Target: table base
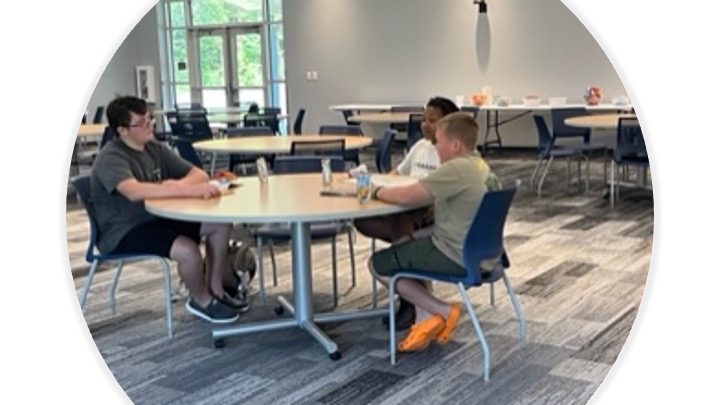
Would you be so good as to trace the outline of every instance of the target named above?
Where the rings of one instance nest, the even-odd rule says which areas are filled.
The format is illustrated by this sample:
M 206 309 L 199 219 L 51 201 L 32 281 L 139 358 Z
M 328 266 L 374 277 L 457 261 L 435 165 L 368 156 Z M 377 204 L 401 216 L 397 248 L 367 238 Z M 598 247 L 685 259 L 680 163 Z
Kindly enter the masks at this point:
M 297 327 L 306 331 L 324 347 L 333 361 L 341 357 L 336 343 L 329 338 L 315 323 L 350 320 L 387 315 L 389 309 L 380 309 L 314 314 L 312 302 L 312 290 L 310 228 L 310 222 L 291 222 L 291 235 L 294 305 L 282 296 L 278 298 L 280 305 L 275 311 L 280 315 L 285 309 L 293 315 L 293 319 L 289 319 L 265 322 L 258 322 L 242 325 L 221 327 L 212 330 L 212 334 L 216 347 L 221 347 L 225 344 L 221 339 L 225 337 Z
M 213 329 L 212 336 L 216 342 L 216 346 L 222 346 L 222 344 L 218 345 L 218 340 L 228 337 L 244 335 L 259 332 L 271 331 L 296 327 L 306 331 L 317 341 L 322 345 L 329 355 L 331 359 L 336 360 L 340 358 L 340 354 L 337 344 L 332 340 L 318 327 L 317 323 L 334 322 L 363 319 L 384 316 L 388 314 L 388 308 L 324 313 L 314 315 L 312 320 L 306 320 L 298 319 L 294 306 L 284 297 L 278 297 L 279 306 L 276 309 L 276 313 L 282 314 L 283 310 L 287 310 L 290 314 L 294 316 L 292 319 L 284 319 L 272 321 L 264 321 L 235 326 L 230 326 Z

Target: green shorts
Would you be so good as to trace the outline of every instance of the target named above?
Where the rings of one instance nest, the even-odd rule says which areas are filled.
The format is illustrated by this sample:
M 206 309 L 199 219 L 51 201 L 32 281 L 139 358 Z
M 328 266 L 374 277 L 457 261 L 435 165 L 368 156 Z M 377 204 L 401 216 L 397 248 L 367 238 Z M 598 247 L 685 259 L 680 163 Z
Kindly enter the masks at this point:
M 429 237 L 412 240 L 377 252 L 371 258 L 373 267 L 376 273 L 383 276 L 391 276 L 398 272 L 404 271 L 410 269 L 424 273 L 461 276 L 465 276 L 466 272 L 464 268 L 450 259 L 443 253 L 434 246 Z

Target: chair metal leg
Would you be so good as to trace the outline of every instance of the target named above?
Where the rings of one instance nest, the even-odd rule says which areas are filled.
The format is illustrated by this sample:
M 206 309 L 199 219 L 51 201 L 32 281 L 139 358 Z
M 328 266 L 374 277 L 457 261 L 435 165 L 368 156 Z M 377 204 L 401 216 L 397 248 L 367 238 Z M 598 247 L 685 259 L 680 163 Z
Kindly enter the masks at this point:
M 337 265 L 336 242 L 336 238 L 334 235 L 331 240 L 331 248 L 332 270 L 333 297 L 334 308 L 338 306 L 338 295 L 337 272 Z
M 505 285 L 507 292 L 515 311 L 518 318 L 519 324 L 519 337 L 522 344 L 526 344 L 526 320 L 523 313 L 519 303 L 510 283 L 509 279 L 505 273 L 503 273 L 503 281 Z
M 610 206 L 612 210 L 614 208 L 615 190 L 616 165 L 614 161 L 614 159 L 611 163 L 611 168 L 610 189 Z
M 273 285 L 275 288 L 278 284 L 277 272 L 277 268 L 276 261 L 274 253 L 274 242 L 270 239 L 268 243 L 271 259 L 273 275 Z
M 121 260 L 118 262 L 118 266 L 112 280 L 109 293 L 109 301 L 111 309 L 111 313 L 115 315 L 116 305 L 115 295 L 116 291 L 118 282 L 125 262 Z
M 263 248 L 263 239 L 257 235 L 256 239 L 257 253 L 257 264 L 259 279 L 259 283 L 261 303 L 265 305 L 265 285 L 264 281 Z
M 95 260 L 91 265 L 84 285 L 81 294 L 80 301 L 81 309 L 84 308 L 88 293 L 97 268 L 99 264 L 98 260 Z
M 495 307 L 495 294 L 494 283 L 490 283 L 490 302 L 491 306 Z
M 371 294 L 372 308 L 376 308 L 377 306 L 377 281 L 373 276 L 372 278 L 372 290 Z M 371 242 L 371 254 L 372 256 L 375 252 L 376 248 L 376 239 L 372 237 Z
M 397 277 L 391 277 L 389 284 L 389 315 L 389 323 L 390 337 L 389 341 L 390 349 L 391 365 L 396 365 L 396 346 L 395 315 L 395 299 L 393 298 L 395 295 L 395 285 L 398 279 Z
M 607 148 L 603 150 L 603 184 L 607 184 L 607 153 L 608 149 Z
M 462 283 L 458 283 L 457 285 L 470 318 L 483 350 L 483 359 L 484 381 L 489 382 L 490 351 L 483 332 L 466 291 L 465 287 Z
M 588 156 L 583 156 L 585 160 L 586 165 L 585 186 L 585 194 L 588 195 L 589 193 L 589 186 L 590 166 L 590 160 Z M 578 168 L 580 171 L 580 161 L 578 164 Z M 580 182 L 580 177 L 579 180 Z
M 171 271 L 170 264 L 167 259 L 161 258 L 160 260 L 163 267 L 164 276 L 165 292 L 166 316 L 166 321 L 168 333 L 168 337 L 172 339 L 173 337 L 172 303 Z
M 354 287 L 356 286 L 356 268 L 355 263 L 354 250 L 353 231 L 354 227 L 348 227 L 348 245 L 350 258 L 351 268 L 351 286 Z
M 567 158 L 566 161 L 567 166 L 566 171 L 566 175 L 567 189 L 569 190 L 571 182 L 571 165 L 570 158 Z
M 541 159 L 539 158 L 536 163 L 535 168 L 531 177 L 530 183 L 531 189 L 534 189 L 535 181 L 536 177 L 539 172 L 543 159 Z
M 541 176 L 541 178 L 538 184 L 538 197 L 541 197 L 541 193 L 542 187 L 550 167 L 552 163 L 554 158 L 550 157 Z

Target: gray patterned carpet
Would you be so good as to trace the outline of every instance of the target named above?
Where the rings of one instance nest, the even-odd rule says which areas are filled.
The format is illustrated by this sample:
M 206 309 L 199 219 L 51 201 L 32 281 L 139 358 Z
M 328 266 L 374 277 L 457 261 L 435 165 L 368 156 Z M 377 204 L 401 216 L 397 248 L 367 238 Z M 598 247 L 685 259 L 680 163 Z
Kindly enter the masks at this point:
M 96 276 L 84 313 L 100 353 L 131 400 L 138 404 L 207 404 L 223 403 L 264 404 L 448 404 L 460 403 L 533 404 L 574 404 L 587 402 L 614 363 L 633 324 L 649 268 L 653 231 L 653 196 L 647 191 L 628 191 L 612 211 L 604 197 L 602 164 L 594 162 L 589 196 L 566 187 L 564 163 L 553 167 L 540 200 L 528 187 L 535 156 L 521 153 L 491 153 L 487 159 L 503 180 L 523 179 L 506 226 L 506 246 L 513 262 L 509 275 L 528 321 L 527 344 L 519 345 L 515 315 L 501 285 L 496 288 L 496 306 L 490 306 L 488 287 L 469 291 L 491 349 L 490 382 L 482 381 L 482 352 L 466 313 L 452 341 L 444 347 L 433 345 L 421 353 L 401 354 L 395 367 L 389 364 L 388 333 L 378 319 L 325 324 L 321 328 L 339 344 L 343 359 L 332 362 L 322 348 L 305 332 L 293 329 L 228 338 L 223 349 L 214 348 L 209 325 L 188 314 L 180 301 L 174 304 L 175 338 L 166 338 L 161 270 L 157 263 L 147 262 L 127 266 L 120 281 L 116 314 L 110 312 L 106 295 L 111 276 L 111 266 L 104 266 Z M 369 241 L 359 235 L 356 244 L 358 286 L 351 289 L 346 238 L 338 241 L 341 295 L 339 309 L 367 308 L 370 304 L 370 281 L 365 265 L 369 252 Z M 89 267 L 84 258 L 87 236 L 86 216 L 70 196 L 67 211 L 67 232 L 71 266 L 78 294 Z M 278 246 L 279 286 L 268 288 L 269 299 L 264 306 L 253 293 L 251 310 L 240 322 L 276 318 L 273 309 L 276 295 L 290 295 L 292 287 L 287 247 Z M 328 244 L 317 243 L 313 251 L 313 277 L 316 313 L 333 309 Z M 435 288 L 442 297 L 459 300 L 455 287 L 439 285 Z M 387 303 L 387 292 L 381 289 L 381 303 Z M 266 253 L 266 271 L 269 276 L 270 264 Z M 368 153 L 362 159 L 373 162 Z

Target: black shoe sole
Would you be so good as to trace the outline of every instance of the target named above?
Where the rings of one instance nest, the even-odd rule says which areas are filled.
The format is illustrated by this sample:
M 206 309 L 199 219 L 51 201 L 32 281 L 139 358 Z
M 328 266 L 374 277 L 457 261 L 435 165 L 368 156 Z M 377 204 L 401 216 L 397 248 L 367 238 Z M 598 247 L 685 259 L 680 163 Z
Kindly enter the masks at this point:
M 234 316 L 236 317 L 222 319 L 212 318 L 205 313 L 195 308 L 190 304 L 190 300 L 187 300 L 185 306 L 187 311 L 196 316 L 202 319 L 210 322 L 214 324 L 226 324 L 235 322 L 239 319 L 239 315 Z

